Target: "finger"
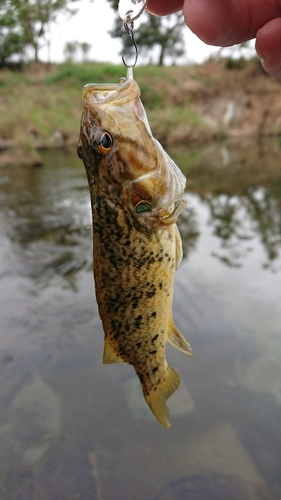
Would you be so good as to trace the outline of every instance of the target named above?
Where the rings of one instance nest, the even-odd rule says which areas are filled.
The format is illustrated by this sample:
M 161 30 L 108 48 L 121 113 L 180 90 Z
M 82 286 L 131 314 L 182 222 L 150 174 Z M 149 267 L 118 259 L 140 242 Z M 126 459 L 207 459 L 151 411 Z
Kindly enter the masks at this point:
M 163 0 L 148 0 L 147 9 L 147 11 L 153 14 L 161 16 L 167 15 L 178 11 L 183 8 L 183 4 L 184 0 L 171 0 L 167 1 Z
M 274 76 L 281 77 L 281 54 L 280 50 L 281 44 L 281 18 L 276 18 L 266 24 L 258 31 L 256 41 L 256 49 L 259 56 L 261 57 L 263 66 L 266 72 Z
M 205 43 L 213 45 L 228 46 L 235 44 L 240 43 L 255 37 L 257 32 L 264 24 L 277 17 L 281 17 L 281 8 L 276 0 L 185 0 L 184 7 L 184 13 L 186 22 L 190 29 L 200 37 Z

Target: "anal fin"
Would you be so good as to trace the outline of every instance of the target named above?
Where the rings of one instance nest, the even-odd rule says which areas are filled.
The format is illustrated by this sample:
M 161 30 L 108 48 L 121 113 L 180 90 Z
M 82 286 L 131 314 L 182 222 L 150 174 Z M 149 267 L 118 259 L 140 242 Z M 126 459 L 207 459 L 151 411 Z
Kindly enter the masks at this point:
M 175 391 L 178 387 L 180 383 L 180 377 L 176 371 L 172 367 L 168 366 L 166 371 L 159 382 L 158 386 L 152 388 L 149 394 L 145 396 L 145 398 L 152 411 L 161 424 L 166 428 L 170 428 L 169 414 L 169 410 L 166 401 Z
M 189 356 L 194 357 L 193 354 L 192 349 L 190 345 L 174 324 L 172 318 L 171 321 L 171 326 L 168 335 L 167 341 L 175 348 L 180 351 Z
M 121 357 L 117 355 L 113 348 L 109 343 L 107 340 L 105 340 L 103 356 L 103 364 L 121 363 L 125 361 L 121 358 Z

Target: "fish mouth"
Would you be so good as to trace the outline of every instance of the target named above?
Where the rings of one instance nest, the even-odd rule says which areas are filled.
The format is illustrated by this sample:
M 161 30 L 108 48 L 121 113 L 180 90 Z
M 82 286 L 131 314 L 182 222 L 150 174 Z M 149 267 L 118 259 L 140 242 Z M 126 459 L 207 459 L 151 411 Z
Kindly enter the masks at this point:
M 119 83 L 90 83 L 84 86 L 83 91 L 83 99 L 90 104 L 94 106 L 100 105 L 103 106 L 112 105 L 121 106 L 135 99 L 140 96 L 141 92 L 139 87 L 136 81 L 132 79 L 126 80 L 128 79 L 121 78 Z

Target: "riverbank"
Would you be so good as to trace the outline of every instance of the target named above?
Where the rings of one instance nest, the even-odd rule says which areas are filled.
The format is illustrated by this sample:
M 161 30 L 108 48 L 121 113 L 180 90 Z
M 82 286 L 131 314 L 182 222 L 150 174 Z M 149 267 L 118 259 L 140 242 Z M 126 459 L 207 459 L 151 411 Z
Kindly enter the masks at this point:
M 258 60 L 242 61 L 222 60 L 218 62 L 210 61 L 198 66 L 174 67 L 164 68 L 148 66 L 135 68 L 135 77 L 141 88 L 143 102 L 155 137 L 166 147 L 181 144 L 201 142 L 229 137 L 250 137 L 279 136 L 281 132 L 281 105 L 280 82 L 276 79 L 265 74 Z M 91 82 L 118 82 L 119 78 L 125 74 L 124 66 L 96 63 L 82 63 L 47 67 L 43 65 L 27 66 L 22 73 L 5 70 L 0 72 L 0 165 L 18 163 L 40 165 L 42 161 L 39 150 L 75 147 L 77 142 L 82 105 L 81 91 L 84 84 Z

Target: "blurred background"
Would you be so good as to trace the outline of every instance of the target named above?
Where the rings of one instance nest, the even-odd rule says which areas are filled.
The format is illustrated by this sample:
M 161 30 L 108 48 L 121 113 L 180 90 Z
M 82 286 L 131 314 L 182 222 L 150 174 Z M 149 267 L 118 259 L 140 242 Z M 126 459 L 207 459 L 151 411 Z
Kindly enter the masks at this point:
M 187 206 L 177 221 L 183 241 L 183 261 L 175 276 L 173 312 L 176 324 L 191 344 L 196 358 L 190 359 L 167 345 L 167 361 L 178 370 L 183 382 L 169 401 L 172 428 L 168 431 L 157 422 L 144 401 L 137 377 L 131 365 L 102 365 L 103 333 L 97 310 L 92 272 L 92 235 L 90 197 L 84 167 L 76 152 L 82 107 L 82 87 L 89 82 L 117 82 L 126 72 L 120 58 L 123 50 L 127 60 L 134 59 L 134 49 L 118 15 L 116 1 L 2 0 L 0 4 L 0 417 L 0 500 L 279 500 L 281 496 L 281 307 L 281 82 L 265 74 L 253 49 L 254 41 L 226 49 L 205 46 L 184 25 L 180 13 L 161 19 L 145 14 L 136 22 L 135 34 L 141 56 L 134 72 L 154 135 L 187 177 L 186 193 Z

